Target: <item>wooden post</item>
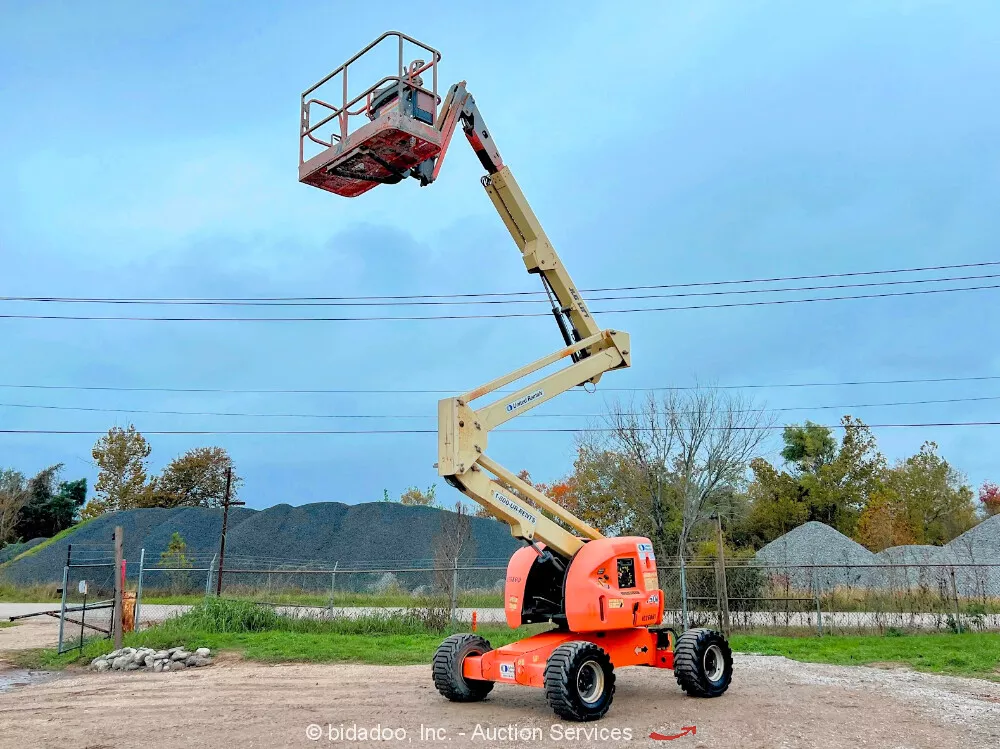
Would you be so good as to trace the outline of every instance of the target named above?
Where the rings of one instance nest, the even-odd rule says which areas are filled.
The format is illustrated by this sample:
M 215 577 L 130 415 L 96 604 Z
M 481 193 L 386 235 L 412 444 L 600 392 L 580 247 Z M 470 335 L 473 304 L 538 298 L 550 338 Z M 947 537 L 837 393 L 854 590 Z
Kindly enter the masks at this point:
M 122 574 L 123 552 L 123 530 L 121 526 L 116 526 L 113 534 L 115 563 L 114 572 L 114 597 L 113 608 L 112 633 L 115 649 L 121 649 L 123 641 L 123 624 L 122 620 L 123 608 L 123 583 Z
M 245 502 L 231 500 L 232 468 L 228 466 L 226 476 L 226 485 L 223 506 L 224 510 L 220 538 L 219 565 L 218 571 L 216 593 L 217 597 L 221 596 L 223 582 L 224 560 L 229 507 L 232 506 L 244 506 Z
M 724 540 L 722 526 L 721 515 L 716 514 L 717 538 L 718 573 L 717 578 L 718 595 L 720 604 L 720 612 L 721 624 L 724 634 L 729 637 L 731 633 L 731 627 L 728 594 L 728 587 L 725 563 Z

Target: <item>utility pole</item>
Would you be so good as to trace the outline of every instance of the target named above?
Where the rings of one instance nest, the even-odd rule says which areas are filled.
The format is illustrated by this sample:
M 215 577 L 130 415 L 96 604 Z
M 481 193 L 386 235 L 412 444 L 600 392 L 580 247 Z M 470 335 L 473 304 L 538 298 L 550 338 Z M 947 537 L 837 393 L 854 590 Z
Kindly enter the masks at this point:
M 219 563 L 216 593 L 217 597 L 221 596 L 224 566 L 224 558 L 226 542 L 226 537 L 228 521 L 228 514 L 230 506 L 244 506 L 245 502 L 231 500 L 232 468 L 228 466 L 226 476 L 226 486 L 223 507 L 224 511 L 223 516 L 220 540 Z

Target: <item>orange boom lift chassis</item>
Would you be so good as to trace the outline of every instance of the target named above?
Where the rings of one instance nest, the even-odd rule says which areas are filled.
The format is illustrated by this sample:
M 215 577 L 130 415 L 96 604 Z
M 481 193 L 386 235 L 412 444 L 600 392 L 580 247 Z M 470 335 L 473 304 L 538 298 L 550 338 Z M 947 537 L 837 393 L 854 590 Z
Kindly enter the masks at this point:
M 722 634 L 706 629 L 691 629 L 676 637 L 671 629 L 661 628 L 664 606 L 651 540 L 641 537 L 606 537 L 486 455 L 488 432 L 575 386 L 596 385 L 605 372 L 631 366 L 629 335 L 599 328 L 499 152 L 464 81 L 450 87 L 443 99 L 438 94 L 439 51 L 399 32 L 386 32 L 302 95 L 299 180 L 344 197 L 356 197 L 381 184 L 395 184 L 410 176 L 426 187 L 437 178 L 454 133 L 460 127 L 486 172 L 481 182 L 520 251 L 528 272 L 539 275 L 563 339 L 564 348 L 459 396 L 439 401 L 438 472 L 448 483 L 510 525 L 512 534 L 526 544 L 509 561 L 504 594 L 506 620 L 513 629 L 527 623 L 552 622 L 555 628 L 496 649 L 478 634 L 456 634 L 444 640 L 433 660 L 433 680 L 440 693 L 453 702 L 482 701 L 498 682 L 543 688 L 550 706 L 563 719 L 583 721 L 601 718 L 613 703 L 616 667 L 641 666 L 672 669 L 680 686 L 691 696 L 712 697 L 725 693 L 732 676 L 732 653 Z M 377 59 L 389 67 L 386 76 L 351 96 L 347 76 Z M 570 361 L 564 368 L 517 388 L 513 393 L 476 409 L 470 404 L 565 359 Z

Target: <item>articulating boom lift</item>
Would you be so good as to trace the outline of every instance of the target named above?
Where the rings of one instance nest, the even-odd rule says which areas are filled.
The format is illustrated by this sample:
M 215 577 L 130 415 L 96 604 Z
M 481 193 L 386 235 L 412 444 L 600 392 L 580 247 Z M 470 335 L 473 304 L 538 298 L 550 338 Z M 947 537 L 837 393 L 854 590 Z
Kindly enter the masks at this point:
M 528 272 L 540 276 L 565 345 L 562 349 L 461 395 L 438 401 L 438 473 L 450 484 L 510 526 L 513 535 L 526 543 L 509 561 L 504 596 L 506 619 L 511 628 L 534 622 L 554 622 L 556 628 L 497 649 L 474 633 L 447 637 L 434 657 L 433 676 L 437 689 L 453 702 L 484 699 L 496 682 L 542 687 L 555 713 L 568 720 L 592 720 L 604 716 L 614 698 L 614 667 L 641 665 L 673 669 L 680 686 L 692 696 L 719 696 L 730 686 L 732 654 L 723 635 L 706 629 L 689 630 L 675 640 L 672 630 L 660 628 L 664 607 L 651 540 L 640 537 L 608 538 L 485 455 L 489 431 L 574 387 L 596 384 L 605 372 L 630 366 L 629 334 L 599 328 L 498 150 L 464 81 L 452 86 L 442 102 L 437 92 L 439 52 L 399 32 L 387 32 L 302 95 L 299 180 L 342 196 L 355 197 L 380 184 L 395 184 L 410 176 L 427 186 L 436 180 L 456 128 L 460 126 L 487 173 L 481 182 L 520 251 Z M 396 71 L 348 100 L 348 67 L 385 42 L 398 50 Z M 470 404 L 565 358 L 572 363 L 478 409 Z M 317 98 L 317 90 L 342 78 L 340 102 L 337 106 Z M 404 64 L 404 44 L 412 45 L 430 59 Z M 307 141 L 320 146 L 319 152 L 306 159 Z M 352 130 L 354 116 L 369 120 Z M 332 131 L 326 140 L 319 133 L 328 125 Z

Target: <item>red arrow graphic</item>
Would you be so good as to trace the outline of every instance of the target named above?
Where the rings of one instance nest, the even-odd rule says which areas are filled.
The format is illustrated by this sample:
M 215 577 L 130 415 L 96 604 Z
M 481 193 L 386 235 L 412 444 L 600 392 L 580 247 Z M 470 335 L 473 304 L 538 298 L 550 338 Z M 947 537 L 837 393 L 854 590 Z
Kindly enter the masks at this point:
M 668 741 L 677 739 L 687 735 L 695 735 L 697 730 L 695 726 L 683 726 L 680 733 L 673 735 L 666 735 L 655 732 L 652 732 L 649 737 L 654 740 L 663 740 Z

